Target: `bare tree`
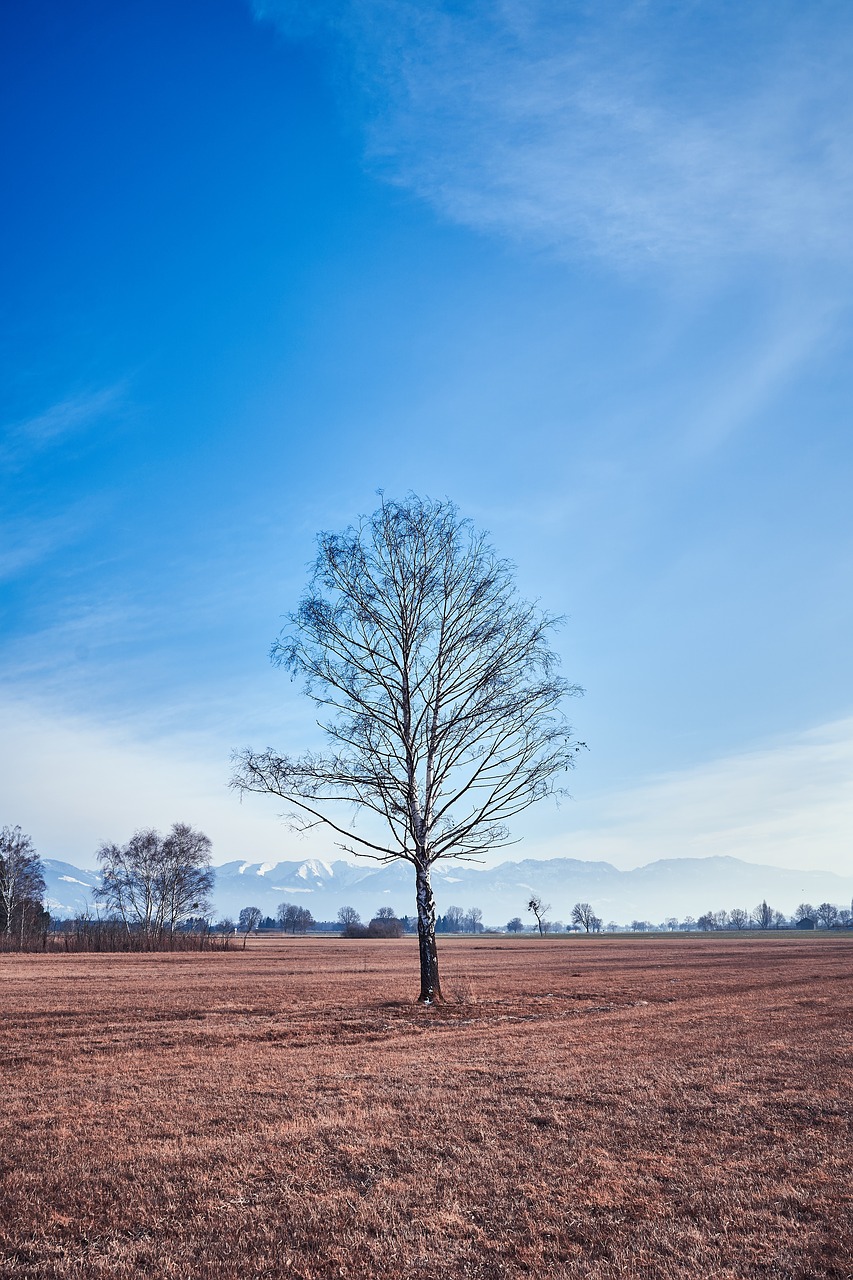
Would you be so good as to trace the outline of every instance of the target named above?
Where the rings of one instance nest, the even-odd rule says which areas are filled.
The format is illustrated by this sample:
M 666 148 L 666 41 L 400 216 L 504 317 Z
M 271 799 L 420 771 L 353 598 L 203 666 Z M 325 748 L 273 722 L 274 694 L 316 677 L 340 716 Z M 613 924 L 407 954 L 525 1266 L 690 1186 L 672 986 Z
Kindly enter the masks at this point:
M 203 914 L 211 908 L 209 899 L 216 877 L 211 867 L 211 841 L 205 834 L 184 823 L 175 823 L 162 843 L 159 889 L 163 903 L 161 916 L 164 928 L 170 932 L 191 915 Z
M 794 917 L 795 921 L 800 922 L 807 919 L 816 920 L 817 916 L 815 908 L 811 904 L 805 903 L 799 904 L 794 913 Z
M 506 928 L 507 932 L 514 933 L 519 933 L 523 931 L 524 925 L 520 917 L 514 917 L 507 923 Z
M 312 913 L 308 908 L 302 907 L 296 907 L 296 928 L 303 934 L 313 927 L 315 923 Z
M 42 864 L 30 837 L 22 832 L 20 826 L 10 827 L 5 825 L 0 832 L 0 931 L 10 941 L 14 932 L 22 946 L 28 922 L 33 917 L 35 909 L 41 916 L 41 905 L 45 887 Z
M 361 918 L 359 912 L 354 908 L 350 906 L 343 906 L 338 910 L 337 917 L 338 921 L 343 925 L 345 929 L 361 925 Z
M 180 922 L 190 916 L 207 913 L 214 877 L 210 864 L 211 843 L 207 836 L 185 824 L 175 823 L 165 840 L 153 829 L 137 831 L 125 845 L 103 844 L 97 854 L 101 869 L 102 883 L 95 891 L 95 897 L 121 918 L 127 930 L 138 929 L 151 942 L 173 932 Z
M 774 922 L 774 911 L 768 905 L 765 899 L 752 911 L 752 918 L 759 928 L 766 930 L 770 928 Z
M 583 926 L 586 932 L 590 932 L 597 918 L 592 907 L 589 903 L 576 903 L 571 912 L 571 920 L 573 924 Z
M 544 935 L 547 930 L 547 922 L 544 918 L 547 912 L 551 909 L 551 905 L 544 902 L 540 895 L 532 894 L 527 905 L 527 909 L 534 914 L 539 929 L 540 935 Z
M 294 935 L 298 931 L 304 933 L 314 924 L 313 917 L 309 909 L 293 904 L 282 902 L 277 909 L 277 920 L 283 931 L 290 930 Z
M 379 510 L 342 534 L 320 534 L 318 558 L 308 592 L 273 651 L 273 660 L 306 678 L 306 690 L 326 715 L 323 725 L 331 751 L 294 758 L 246 749 L 239 757 L 233 784 L 243 792 L 275 793 L 293 805 L 291 820 L 303 830 L 323 823 L 342 837 L 342 849 L 386 862 L 402 858 L 413 866 L 416 893 L 420 960 L 420 1002 L 441 1000 L 431 868 L 441 858 L 473 858 L 509 842 L 508 820 L 542 797 L 556 793 L 555 778 L 573 765 L 578 749 L 560 710 L 564 696 L 579 691 L 558 676 L 548 637 L 557 621 L 518 597 L 511 568 L 450 502 L 430 502 L 412 496 L 402 503 L 383 501 Z M 382 828 L 357 832 L 340 807 L 353 805 L 381 819 Z
M 294 904 L 283 902 L 277 907 L 277 920 L 281 929 L 285 932 L 289 929 L 293 933 L 295 934 L 299 918 L 299 914 L 300 908 Z
M 474 934 L 482 931 L 482 910 L 478 907 L 471 907 L 465 914 L 464 924 L 466 932 Z
M 445 932 L 457 933 L 463 931 L 464 927 L 464 910 L 459 906 L 451 905 L 445 910 L 443 918 L 443 928 Z
M 729 922 L 731 927 L 736 930 L 743 930 L 749 927 L 749 915 L 747 911 L 741 908 L 733 908 L 729 914 Z
M 243 949 L 245 949 L 249 935 L 257 929 L 263 917 L 263 913 L 259 907 L 246 907 L 240 910 L 238 921 L 238 928 L 244 932 Z
M 839 914 L 838 909 L 835 905 L 828 902 L 824 902 L 819 905 L 816 910 L 816 917 L 819 923 L 825 928 L 831 928 L 837 923 Z

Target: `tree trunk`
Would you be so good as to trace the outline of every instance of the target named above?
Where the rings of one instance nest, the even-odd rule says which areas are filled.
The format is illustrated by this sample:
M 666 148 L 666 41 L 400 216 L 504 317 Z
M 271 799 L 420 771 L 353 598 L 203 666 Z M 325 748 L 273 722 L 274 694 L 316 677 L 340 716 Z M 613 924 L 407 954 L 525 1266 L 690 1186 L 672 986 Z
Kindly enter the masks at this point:
M 429 863 L 419 861 L 416 865 L 416 888 L 420 965 L 420 979 L 421 987 L 418 1002 L 424 1004 L 439 1002 L 443 999 L 440 986 L 435 930 L 436 917 L 434 896 L 431 889 Z

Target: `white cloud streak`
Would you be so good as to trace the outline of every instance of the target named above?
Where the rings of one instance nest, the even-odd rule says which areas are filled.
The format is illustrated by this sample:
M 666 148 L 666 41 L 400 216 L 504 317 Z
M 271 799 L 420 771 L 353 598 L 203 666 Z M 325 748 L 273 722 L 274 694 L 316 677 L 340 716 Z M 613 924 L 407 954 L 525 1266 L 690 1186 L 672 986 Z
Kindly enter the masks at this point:
M 279 860 L 296 845 L 295 857 L 311 856 L 317 851 L 310 839 L 304 842 L 289 834 L 278 817 L 282 803 L 243 805 L 227 785 L 230 772 L 229 745 L 189 734 L 139 742 L 136 726 L 126 728 L 52 710 L 47 706 L 0 694 L 0 715 L 5 729 L 0 742 L 0 812 L 3 822 L 20 825 L 32 836 L 41 855 L 91 867 L 101 841 L 125 841 L 136 828 L 154 826 L 165 830 L 176 821 L 186 821 L 205 830 L 214 843 L 214 860 L 221 862 L 241 856 Z
M 17 470 L 31 456 L 54 447 L 64 441 L 87 430 L 120 407 L 125 393 L 124 384 L 117 385 L 69 396 L 38 413 L 6 425 L 2 430 L 0 448 L 0 467 Z
M 607 861 L 625 869 L 668 857 L 731 856 L 759 864 L 851 875 L 850 833 L 853 828 L 853 721 L 852 717 L 756 749 L 648 779 L 630 791 L 601 793 L 555 809 L 541 806 L 515 825 L 524 842 L 495 858 L 564 856 Z M 251 797 L 243 804 L 227 789 L 231 741 L 204 732 L 151 736 L 140 742 L 138 727 L 108 724 L 0 693 L 0 716 L 5 727 L 0 747 L 0 812 L 5 822 L 19 823 L 33 836 L 42 854 L 90 866 L 100 840 L 124 839 L 137 827 L 188 821 L 204 829 L 214 841 L 216 862 L 244 856 L 251 860 L 330 855 L 335 842 L 321 831 L 301 840 L 288 831 L 280 819 L 282 801 Z
M 753 750 L 744 751 L 686 769 L 647 779 L 634 789 L 582 799 L 571 805 L 572 835 L 543 841 L 542 853 L 608 860 L 623 869 L 644 864 L 660 858 L 730 856 L 761 864 L 805 870 L 818 869 L 849 876 L 853 871 L 853 718 L 846 718 Z
M 850 261 L 849 223 L 853 204 L 853 95 L 849 70 L 853 31 L 849 9 L 828 0 L 807 7 L 784 3 L 741 6 L 710 0 L 681 8 L 626 0 L 608 5 L 525 0 L 521 3 L 431 6 L 375 0 L 308 6 L 283 0 L 255 0 L 254 11 L 292 35 L 302 35 L 311 15 L 336 33 L 358 88 L 366 97 L 368 150 L 373 163 L 456 222 L 536 244 L 561 256 L 591 253 L 630 268 L 667 261 L 704 270 L 710 263 L 753 256 L 777 260 Z

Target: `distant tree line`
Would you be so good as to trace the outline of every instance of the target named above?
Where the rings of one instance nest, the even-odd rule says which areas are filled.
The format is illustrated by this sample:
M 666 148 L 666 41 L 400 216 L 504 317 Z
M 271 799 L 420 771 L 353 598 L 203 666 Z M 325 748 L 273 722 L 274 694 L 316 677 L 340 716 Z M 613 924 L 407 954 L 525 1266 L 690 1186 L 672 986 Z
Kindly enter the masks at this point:
M 436 917 L 436 932 L 445 933 L 469 933 L 473 934 L 482 932 L 484 927 L 482 921 L 482 910 L 478 907 L 471 907 L 467 911 L 458 906 L 449 906 L 443 914 Z
M 0 944 L 3 948 L 87 951 L 198 949 L 214 944 L 208 920 L 213 882 L 209 838 L 186 824 L 176 823 L 166 837 L 151 829 L 137 831 L 125 845 L 103 844 L 97 854 L 101 872 L 101 884 L 94 892 L 96 912 L 84 912 L 71 920 L 52 920 L 44 904 L 44 867 L 30 839 L 18 826 L 0 829 Z
M 688 914 L 682 921 L 673 915 L 656 924 L 646 920 L 635 919 L 627 926 L 611 920 L 606 926 L 588 902 L 577 902 L 572 909 L 569 926 L 546 918 L 551 906 L 538 895 L 532 893 L 526 908 L 534 915 L 536 923 L 531 927 L 542 935 L 565 930 L 590 933 L 609 932 L 671 932 L 765 930 L 784 928 L 840 928 L 853 926 L 853 903 L 850 910 L 825 902 L 816 907 L 802 902 L 790 918 L 763 901 L 750 911 L 742 908 L 706 912 L 697 919 Z M 505 931 L 518 934 L 526 929 L 522 919 L 516 915 L 506 924 Z
M 293 935 L 318 927 L 308 907 L 282 901 L 273 919 L 256 906 L 243 907 L 236 924 L 227 916 L 213 924 L 210 899 L 214 883 L 210 839 L 187 824 L 176 822 L 165 837 L 153 829 L 138 830 L 125 845 L 103 844 L 97 852 L 102 884 L 93 892 L 99 908 L 70 920 L 52 921 L 44 903 L 44 868 L 31 839 L 17 826 L 0 828 L 0 949 L 55 949 L 92 951 L 226 948 L 236 934 L 242 934 L 244 948 L 251 934 L 265 928 L 278 928 Z M 669 917 L 659 924 L 635 919 L 626 927 L 611 921 L 605 926 L 589 902 L 575 902 L 567 929 L 587 933 L 612 932 L 763 930 L 778 928 L 844 928 L 853 926 L 853 910 L 827 902 L 815 906 L 801 902 L 790 919 L 763 900 L 750 911 L 740 907 L 706 912 L 697 919 Z M 353 906 L 341 907 L 337 920 L 319 927 L 340 930 L 346 937 L 393 938 L 418 929 L 416 917 L 397 917 L 392 907 L 381 907 L 365 925 Z M 436 918 L 436 933 L 479 934 L 484 928 L 481 908 L 450 906 Z M 561 922 L 548 920 L 550 905 L 534 892 L 526 903 L 540 935 L 565 929 Z M 522 933 L 526 926 L 518 915 L 504 926 L 509 933 Z

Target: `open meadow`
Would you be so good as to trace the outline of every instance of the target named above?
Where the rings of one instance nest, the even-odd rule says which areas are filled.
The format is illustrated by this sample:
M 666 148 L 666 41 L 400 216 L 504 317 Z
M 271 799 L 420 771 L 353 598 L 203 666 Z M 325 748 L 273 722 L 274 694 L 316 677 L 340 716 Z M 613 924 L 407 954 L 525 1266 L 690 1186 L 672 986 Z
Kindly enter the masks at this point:
M 195 954 L 2 956 L 2 1145 L 0 1149 L 0 1275 L 18 1280 L 123 1278 L 374 1277 L 626 1277 L 839 1278 L 853 1275 L 850 1108 L 853 1017 L 853 937 L 753 934 L 746 936 L 477 938 L 441 941 L 445 1006 L 417 1007 L 417 941 L 254 940 L 245 951 Z

